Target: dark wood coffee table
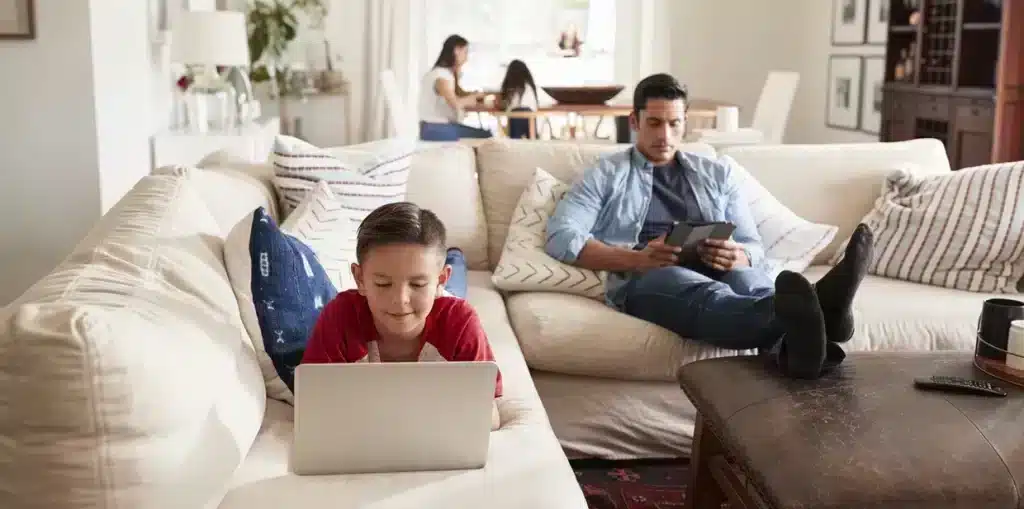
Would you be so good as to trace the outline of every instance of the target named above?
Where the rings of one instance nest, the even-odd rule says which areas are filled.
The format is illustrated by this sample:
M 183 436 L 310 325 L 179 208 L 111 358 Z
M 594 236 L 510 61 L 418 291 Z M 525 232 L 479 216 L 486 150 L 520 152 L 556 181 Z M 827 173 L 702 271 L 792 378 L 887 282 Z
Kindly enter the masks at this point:
M 737 357 L 706 360 L 685 365 L 678 371 L 680 385 L 699 412 L 692 459 L 693 471 L 687 502 L 690 509 L 718 508 L 727 500 L 732 508 L 809 509 L 1024 509 L 1022 498 L 1024 475 L 1024 392 L 997 380 L 1011 394 L 1001 398 L 919 391 L 912 386 L 914 377 L 941 374 L 995 380 L 972 367 L 972 353 L 852 353 L 837 371 L 815 382 L 783 378 L 761 357 Z

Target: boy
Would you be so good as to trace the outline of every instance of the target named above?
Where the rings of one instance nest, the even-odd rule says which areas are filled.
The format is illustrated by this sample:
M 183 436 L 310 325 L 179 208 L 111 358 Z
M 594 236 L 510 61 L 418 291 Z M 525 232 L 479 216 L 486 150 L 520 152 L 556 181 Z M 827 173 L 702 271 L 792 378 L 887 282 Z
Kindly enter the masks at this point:
M 313 363 L 451 361 L 493 361 L 494 357 L 479 318 L 465 299 L 440 295 L 451 274 L 451 267 L 446 264 L 446 234 L 444 225 L 435 214 L 406 201 L 382 206 L 370 213 L 359 226 L 357 237 L 356 262 L 351 267 L 358 288 L 340 293 L 324 307 L 310 336 L 302 362 Z M 492 430 L 499 427 L 499 416 L 495 404 L 492 408 Z M 500 371 L 496 379 L 495 399 L 503 395 Z

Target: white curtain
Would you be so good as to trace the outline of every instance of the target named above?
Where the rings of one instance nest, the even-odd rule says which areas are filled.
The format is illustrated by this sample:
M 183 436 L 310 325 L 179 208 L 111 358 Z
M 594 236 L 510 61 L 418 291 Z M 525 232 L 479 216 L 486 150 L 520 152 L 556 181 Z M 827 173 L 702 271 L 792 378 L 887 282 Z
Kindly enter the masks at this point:
M 416 108 L 417 86 L 421 72 L 419 61 L 420 46 L 423 35 L 423 15 L 424 0 L 365 0 L 365 37 L 361 70 L 358 74 L 359 83 L 353 83 L 351 102 L 357 111 L 354 116 L 358 123 L 351 133 L 350 144 L 389 138 L 395 135 L 397 127 L 392 125 L 385 109 L 384 94 L 380 82 L 381 71 L 388 69 L 393 71 L 406 108 Z M 411 119 L 415 115 L 406 115 Z
M 633 88 L 638 81 L 651 74 L 670 71 L 670 54 L 671 40 L 669 30 L 669 21 L 671 17 L 667 11 L 672 3 L 666 0 L 616 0 L 615 59 L 615 80 L 627 88 L 616 99 L 631 98 Z

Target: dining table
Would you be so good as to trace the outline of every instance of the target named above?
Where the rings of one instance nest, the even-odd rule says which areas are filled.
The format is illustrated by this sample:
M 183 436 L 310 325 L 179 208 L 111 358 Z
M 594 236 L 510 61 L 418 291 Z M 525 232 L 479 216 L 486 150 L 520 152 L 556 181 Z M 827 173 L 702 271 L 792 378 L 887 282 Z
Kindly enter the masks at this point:
M 537 139 L 536 121 L 558 116 L 565 116 L 575 119 L 590 117 L 606 118 L 611 117 L 615 119 L 616 131 L 616 143 L 628 143 L 632 140 L 628 118 L 632 111 L 632 105 L 619 103 L 591 104 L 566 104 L 556 103 L 541 105 L 537 110 L 525 110 L 505 111 L 492 104 L 482 103 L 468 107 L 464 110 L 468 113 L 485 114 L 501 119 L 510 119 L 517 118 L 533 120 L 529 124 L 529 139 Z M 687 128 L 714 128 L 714 122 L 719 107 L 736 107 L 733 103 L 713 99 L 695 98 L 687 101 Z M 579 130 L 573 121 L 569 130 L 571 139 L 577 139 Z

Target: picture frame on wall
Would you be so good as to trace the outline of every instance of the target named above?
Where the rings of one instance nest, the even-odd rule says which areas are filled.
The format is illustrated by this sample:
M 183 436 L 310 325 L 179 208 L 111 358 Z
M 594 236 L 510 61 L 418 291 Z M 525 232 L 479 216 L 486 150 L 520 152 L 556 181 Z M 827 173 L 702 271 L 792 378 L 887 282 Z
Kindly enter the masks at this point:
M 829 58 L 825 120 L 826 126 L 830 128 L 857 131 L 860 126 L 860 113 L 862 98 L 861 94 L 862 88 L 863 58 L 859 56 L 845 55 L 834 55 Z
M 0 39 L 15 40 L 34 40 L 36 35 L 34 4 L 35 0 L 0 0 Z
M 863 73 L 861 93 L 860 130 L 867 133 L 879 135 L 881 128 L 885 74 L 885 57 L 881 56 L 863 57 Z
M 866 34 L 867 0 L 833 0 L 831 35 L 832 46 L 864 45 Z
M 868 0 L 868 7 L 866 20 L 867 40 L 867 44 L 872 45 L 883 45 L 887 42 L 888 36 L 891 0 Z

